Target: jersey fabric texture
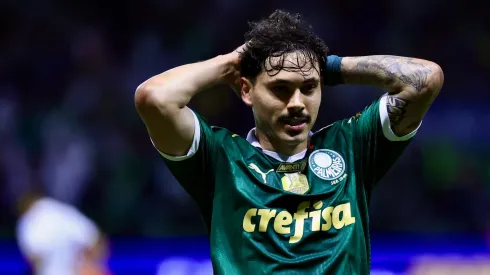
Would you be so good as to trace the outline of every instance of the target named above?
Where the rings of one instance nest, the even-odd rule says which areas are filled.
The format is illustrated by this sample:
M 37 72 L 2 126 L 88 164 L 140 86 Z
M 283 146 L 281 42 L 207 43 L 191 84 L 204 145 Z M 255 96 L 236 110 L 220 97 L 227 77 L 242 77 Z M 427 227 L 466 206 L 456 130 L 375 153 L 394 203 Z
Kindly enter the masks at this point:
M 209 126 L 203 118 L 195 114 L 195 131 L 193 145 L 186 156 L 174 157 L 161 153 L 167 165 L 179 182 L 197 203 L 210 237 L 211 255 L 215 274 L 370 274 L 370 248 L 368 207 L 372 189 L 402 153 L 416 132 L 399 138 L 392 132 L 387 111 L 385 95 L 365 108 L 363 112 L 349 118 L 341 120 L 310 134 L 308 149 L 294 156 L 282 156 L 274 152 L 263 150 L 255 137 L 253 128 L 246 139 L 222 128 Z

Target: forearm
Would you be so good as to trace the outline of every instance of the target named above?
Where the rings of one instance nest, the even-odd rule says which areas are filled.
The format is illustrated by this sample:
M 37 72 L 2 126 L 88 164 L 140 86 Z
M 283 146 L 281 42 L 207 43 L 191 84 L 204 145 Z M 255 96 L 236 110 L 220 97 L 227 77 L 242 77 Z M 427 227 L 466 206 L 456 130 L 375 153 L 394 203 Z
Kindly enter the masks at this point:
M 334 55 L 327 58 L 325 79 L 327 80 L 327 84 L 333 85 L 342 83 L 347 84 L 376 86 L 381 88 L 388 92 L 387 102 L 387 111 L 390 118 L 391 126 L 394 133 L 401 136 L 411 132 L 417 127 L 442 87 L 444 80 L 443 70 L 436 64 L 430 61 L 420 59 L 394 56 L 383 55 L 356 57 L 348 57 L 340 58 Z
M 138 97 L 145 98 L 145 101 L 150 101 L 154 104 L 163 105 L 169 107 L 184 108 L 195 95 L 206 88 L 217 84 L 229 74 L 232 73 L 232 67 L 225 56 L 219 56 L 205 61 L 180 66 L 169 70 L 165 72 L 150 78 L 139 86 L 136 91 Z
M 343 57 L 341 65 L 341 74 L 345 84 L 365 85 L 376 86 L 381 88 L 392 94 L 396 94 L 403 91 L 408 92 L 415 96 L 429 90 L 435 90 L 439 87 L 435 87 L 438 83 L 437 79 L 440 69 L 438 65 L 432 62 L 420 59 L 385 55 L 373 55 L 375 56 L 351 57 Z

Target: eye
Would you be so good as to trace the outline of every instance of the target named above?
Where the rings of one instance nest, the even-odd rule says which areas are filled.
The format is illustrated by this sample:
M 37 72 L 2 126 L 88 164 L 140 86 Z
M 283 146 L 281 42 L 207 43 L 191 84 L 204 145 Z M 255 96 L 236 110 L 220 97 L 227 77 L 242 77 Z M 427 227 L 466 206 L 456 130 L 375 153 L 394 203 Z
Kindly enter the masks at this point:
M 289 91 L 289 90 L 288 86 L 282 85 L 277 85 L 279 86 L 275 86 L 270 89 L 275 93 L 281 94 L 288 93 Z
M 307 84 L 302 87 L 301 90 L 304 93 L 310 93 L 314 91 L 316 89 L 317 85 L 318 84 L 312 83 L 311 84 Z

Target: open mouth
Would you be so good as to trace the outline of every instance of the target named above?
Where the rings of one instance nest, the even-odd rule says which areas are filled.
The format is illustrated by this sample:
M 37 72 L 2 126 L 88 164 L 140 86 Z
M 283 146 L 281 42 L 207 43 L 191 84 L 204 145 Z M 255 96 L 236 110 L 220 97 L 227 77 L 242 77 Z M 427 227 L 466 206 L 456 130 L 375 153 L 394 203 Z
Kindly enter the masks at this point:
M 287 124 L 293 126 L 295 126 L 306 123 L 309 120 L 305 117 L 299 117 L 297 118 L 286 119 L 285 122 L 284 120 L 285 124 Z
M 305 127 L 309 119 L 306 117 L 294 117 L 292 118 L 288 118 L 283 120 L 286 130 L 291 131 L 302 131 Z

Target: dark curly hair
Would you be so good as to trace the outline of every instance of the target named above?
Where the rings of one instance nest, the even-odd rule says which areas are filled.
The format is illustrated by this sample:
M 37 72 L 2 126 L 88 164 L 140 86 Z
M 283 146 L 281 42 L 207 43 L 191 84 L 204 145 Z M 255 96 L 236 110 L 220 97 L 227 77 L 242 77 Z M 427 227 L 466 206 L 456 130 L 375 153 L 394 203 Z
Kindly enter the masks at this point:
M 264 68 L 269 75 L 276 74 L 282 70 L 303 72 L 309 70 L 311 65 L 319 62 L 320 69 L 319 74 L 322 75 L 325 65 L 326 57 L 328 53 L 328 49 L 323 40 L 312 31 L 312 27 L 303 20 L 299 14 L 291 14 L 282 10 L 275 10 L 269 17 L 256 22 L 249 22 L 250 30 L 245 34 L 245 38 L 248 43 L 246 49 L 242 52 L 240 68 L 242 76 L 254 81 Z M 285 58 L 287 54 L 299 50 L 302 54 L 298 56 L 298 60 L 293 65 L 285 64 Z M 274 63 L 271 62 L 271 57 L 274 57 Z M 269 66 L 265 65 L 267 61 Z

